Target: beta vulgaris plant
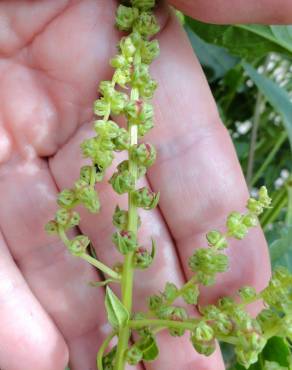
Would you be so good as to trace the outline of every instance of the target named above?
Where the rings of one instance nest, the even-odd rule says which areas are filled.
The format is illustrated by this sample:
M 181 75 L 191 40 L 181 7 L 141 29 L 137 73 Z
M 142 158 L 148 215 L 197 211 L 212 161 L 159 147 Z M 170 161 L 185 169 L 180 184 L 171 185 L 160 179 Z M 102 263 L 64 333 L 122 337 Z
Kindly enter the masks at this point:
M 50 234 L 58 234 L 72 255 L 84 259 L 101 271 L 107 278 L 98 285 L 106 285 L 105 306 L 112 331 L 101 346 L 97 355 L 97 366 L 99 370 L 124 370 L 126 362 L 133 365 L 143 361 L 152 361 L 160 354 L 154 337 L 160 330 L 167 330 L 171 336 L 182 336 L 187 331 L 194 348 L 198 353 L 208 356 L 214 352 L 216 339 L 234 345 L 238 361 L 247 368 L 256 361 L 268 339 L 275 335 L 292 338 L 292 276 L 282 268 L 275 272 L 267 288 L 258 294 L 253 287 L 241 287 L 237 300 L 227 297 L 220 299 L 216 305 L 199 306 L 200 317 L 190 317 L 185 308 L 175 303 L 181 297 L 187 305 L 197 305 L 202 286 L 214 285 L 217 274 L 228 271 L 228 258 L 222 251 L 228 247 L 228 238 L 243 239 L 251 228 L 258 224 L 257 217 L 272 203 L 264 186 L 260 189 L 258 199 L 248 199 L 246 214 L 234 212 L 227 217 L 226 232 L 210 231 L 207 235 L 208 248 L 197 248 L 189 259 L 189 268 L 195 274 L 181 288 L 170 282 L 166 283 L 164 291 L 149 297 L 148 312 L 133 313 L 132 308 L 132 294 L 135 269 L 146 269 L 153 261 L 155 254 L 155 244 L 153 240 L 151 253 L 138 245 L 138 230 L 141 222 L 138 213 L 139 208 L 150 210 L 157 206 L 160 197 L 145 187 L 137 189 L 137 181 L 155 161 L 156 151 L 151 144 L 138 142 L 153 126 L 153 108 L 150 101 L 158 84 L 149 75 L 149 66 L 159 53 L 158 41 L 151 38 L 159 31 L 159 25 L 152 11 L 156 0 L 132 0 L 129 6 L 120 5 L 117 10 L 116 23 L 119 30 L 131 32 L 120 40 L 117 55 L 110 61 L 115 70 L 112 81 L 101 81 L 99 88 L 101 96 L 94 104 L 94 113 L 101 118 L 94 122 L 95 137 L 85 140 L 81 145 L 83 156 L 92 160 L 92 165 L 81 167 L 80 176 L 73 188 L 63 190 L 58 197 L 59 208 L 54 219 L 47 224 L 46 229 Z M 80 217 L 73 207 L 82 203 L 90 212 L 95 213 L 101 209 L 95 185 L 103 179 L 106 170 L 113 162 L 114 152 L 127 151 L 128 159 L 120 163 L 109 181 L 116 193 L 128 195 L 128 210 L 122 210 L 117 205 L 113 217 L 113 223 L 117 230 L 112 237 L 113 244 L 124 258 L 122 264 L 117 264 L 111 269 L 86 251 L 91 241 L 84 234 L 69 240 L 67 233 L 70 228 L 78 226 Z M 246 309 L 249 304 L 262 299 L 266 307 L 255 318 L 251 317 Z M 109 117 L 123 115 L 127 121 L 127 129 L 121 128 Z M 116 296 L 108 285 L 111 283 L 119 283 L 121 287 L 121 297 Z M 130 341 L 133 331 L 137 334 L 134 344 Z M 117 344 L 108 349 L 116 336 Z

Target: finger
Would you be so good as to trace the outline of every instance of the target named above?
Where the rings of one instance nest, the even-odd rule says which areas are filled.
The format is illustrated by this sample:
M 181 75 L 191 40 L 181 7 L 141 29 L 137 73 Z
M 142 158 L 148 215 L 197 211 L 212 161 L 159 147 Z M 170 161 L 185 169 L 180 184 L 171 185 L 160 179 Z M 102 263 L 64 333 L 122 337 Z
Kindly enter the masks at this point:
M 154 238 L 158 246 L 154 264 L 147 270 L 135 273 L 134 301 L 134 310 L 147 310 L 147 298 L 152 294 L 156 294 L 164 289 L 164 285 L 168 280 L 180 286 L 184 281 L 171 239 L 160 215 L 157 210 L 150 213 L 146 212 L 140 212 L 142 224 L 139 230 L 139 245 L 143 246 L 150 250 L 150 237 Z M 117 196 L 106 180 L 98 186 L 102 208 L 100 215 L 90 215 L 80 207 L 81 219 L 80 227 L 83 233 L 88 235 L 96 249 L 99 259 L 111 266 L 121 259 L 110 238 L 115 230 L 112 224 L 112 215 L 117 204 L 123 209 L 127 209 L 127 201 L 126 197 Z M 145 364 L 147 369 L 155 369 L 168 370 L 185 368 L 191 364 L 209 369 L 223 369 L 223 364 L 219 351 L 209 359 L 197 355 L 191 345 L 188 336 L 175 341 L 168 333 L 163 333 L 159 338 L 160 356 L 155 362 Z M 63 188 L 70 187 L 78 177 L 80 168 L 86 161 L 81 158 L 80 144 L 84 139 L 93 135 L 91 124 L 83 126 L 57 154 L 49 163 L 55 180 L 59 187 Z M 171 359 L 170 352 L 175 345 L 178 349 L 175 362 Z M 139 185 L 148 185 L 144 180 Z M 107 178 L 113 170 L 113 167 L 109 172 Z M 120 155 L 118 161 L 122 159 Z
M 199 64 L 194 56 L 184 33 L 173 18 L 168 24 L 160 39 L 161 47 L 161 57 L 153 67 L 153 73 L 160 84 L 155 99 L 157 125 L 148 139 L 158 147 L 158 158 L 154 166 L 148 171 L 148 178 L 155 191 L 161 190 L 160 208 L 176 243 L 185 271 L 189 274 L 187 259 L 193 252 L 195 247 L 200 247 L 205 244 L 204 234 L 211 229 L 222 229 L 226 217 L 231 211 L 240 210 L 245 206 L 248 196 L 247 188 L 232 144 L 227 132 L 219 119 L 216 107 L 209 88 Z M 252 231 L 246 241 L 232 243 L 228 251 L 231 259 L 231 268 L 229 273 L 220 275 L 219 284 L 214 290 L 208 290 L 207 297 L 214 299 L 222 295 L 230 294 L 243 284 L 255 285 L 258 289 L 264 287 L 270 275 L 269 259 L 265 241 L 262 232 L 258 229 Z
M 62 337 L 53 323 L 33 295 L 8 252 L 6 244 L 0 232 L 0 269 L 1 273 L 0 294 L 0 340 L 1 344 L 0 349 L 0 368 L 4 370 L 18 370 L 22 369 L 43 370 L 50 370 L 63 369 L 68 360 L 68 353 Z
M 292 4 L 290 0 L 260 0 L 262 1 L 247 0 L 243 1 L 239 0 L 198 0 L 194 1 L 184 0 L 169 0 L 170 3 L 182 11 L 196 19 L 206 22 L 215 23 L 253 23 L 276 24 L 290 24 L 292 21 Z
M 75 352 L 88 354 L 78 359 L 78 364 L 82 363 L 81 358 L 85 361 L 84 367 L 95 364 L 96 349 L 104 337 L 104 333 L 100 329 L 105 321 L 104 310 L 95 309 L 103 305 L 103 291 L 90 288 L 87 282 L 98 279 L 96 272 L 86 263 L 71 256 L 60 242 L 45 233 L 44 225 L 52 216 L 56 208 L 56 197 L 57 191 L 48 171 L 45 161 L 34 159 L 21 160 L 17 158 L 14 164 L 10 163 L 1 166 L 0 197 L 1 202 L 0 217 L 0 224 L 14 258 L 33 292 L 59 328 L 68 343 L 72 360 L 72 369 L 78 369 L 74 363 L 74 359 L 78 357 Z M 91 347 L 95 346 L 95 352 L 91 352 L 88 347 L 89 337 L 91 341 Z M 49 324 L 43 324 L 44 336 L 51 334 L 46 332 Z M 50 342 L 48 337 L 48 346 L 56 344 Z M 63 349 L 66 353 L 67 349 L 63 343 Z M 14 358 L 18 358 L 17 350 Z M 26 336 L 30 337 L 29 331 Z M 30 369 L 37 369 L 32 366 Z M 59 369 L 56 365 L 55 369 Z

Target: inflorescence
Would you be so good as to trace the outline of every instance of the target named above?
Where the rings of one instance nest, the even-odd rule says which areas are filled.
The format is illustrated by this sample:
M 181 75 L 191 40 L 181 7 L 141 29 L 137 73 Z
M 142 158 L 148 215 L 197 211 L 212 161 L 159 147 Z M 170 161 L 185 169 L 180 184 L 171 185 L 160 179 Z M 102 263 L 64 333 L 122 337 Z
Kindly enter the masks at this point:
M 97 357 L 98 370 L 123 370 L 126 362 L 133 365 L 142 361 L 153 361 L 158 355 L 159 351 L 155 338 L 158 331 L 167 329 L 172 336 L 181 336 L 188 332 L 193 346 L 198 353 L 208 356 L 214 352 L 216 340 L 233 344 L 239 362 L 246 367 L 257 361 L 258 356 L 269 338 L 276 335 L 292 339 L 292 276 L 283 268 L 278 269 L 274 274 L 267 288 L 257 293 L 254 288 L 247 286 L 240 289 L 236 298 L 226 297 L 219 300 L 216 305 L 198 306 L 201 317 L 191 317 L 184 306 L 175 303 L 180 298 L 188 305 L 198 305 L 202 286 L 214 285 L 218 273 L 225 273 L 228 269 L 228 258 L 224 252 L 230 238 L 243 239 L 250 228 L 258 225 L 258 216 L 272 204 L 265 187 L 260 188 L 258 199 L 249 198 L 247 205 L 247 213 L 232 212 L 227 219 L 225 233 L 215 230 L 206 234 L 208 247 L 196 249 L 187 264 L 194 275 L 181 288 L 170 282 L 166 283 L 164 291 L 150 297 L 148 303 L 148 312 L 132 313 L 132 297 L 134 269 L 147 269 L 153 261 L 155 254 L 155 243 L 152 239 L 152 251 L 139 246 L 138 229 L 141 223 L 138 213 L 139 208 L 150 210 L 156 207 L 159 201 L 159 194 L 145 187 L 137 188 L 137 182 L 155 162 L 156 150 L 152 144 L 138 141 L 153 127 L 154 111 L 150 102 L 158 85 L 149 72 L 149 66 L 159 54 L 159 44 L 153 37 L 159 30 L 159 25 L 153 12 L 156 0 L 131 0 L 127 6 L 121 5 L 117 8 L 116 27 L 129 35 L 122 37 L 118 45 L 118 53 L 110 61 L 114 71 L 112 81 L 101 81 L 99 87 L 100 98 L 94 102 L 94 112 L 99 118 L 94 123 L 95 137 L 87 139 L 81 144 L 82 154 L 92 162 L 81 168 L 79 178 L 71 189 L 65 189 L 59 195 L 57 201 L 59 207 L 54 219 L 45 226 L 50 234 L 58 234 L 71 254 L 87 261 L 100 270 L 107 279 L 98 285 L 107 285 L 105 305 L 109 321 L 113 329 L 99 350 Z M 106 171 L 112 164 L 116 152 L 126 151 L 129 158 L 120 163 L 109 181 L 114 191 L 119 194 L 128 194 L 128 210 L 121 209 L 117 204 L 112 220 L 116 230 L 112 237 L 113 244 L 125 259 L 118 269 L 106 265 L 86 251 L 91 243 L 87 236 L 79 235 L 71 240 L 68 236 L 68 230 L 79 225 L 80 215 L 73 209 L 81 203 L 89 212 L 96 213 L 100 211 L 100 203 L 95 183 L 102 181 Z M 251 317 L 247 310 L 248 305 L 258 300 L 263 301 L 265 307 L 256 318 Z M 108 285 L 112 282 L 121 284 L 121 298 L 117 297 Z M 113 119 L 122 115 L 127 121 L 127 128 L 120 127 Z M 133 332 L 138 333 L 138 339 L 131 346 L 130 337 Z M 108 350 L 113 337 L 118 338 L 118 343 Z

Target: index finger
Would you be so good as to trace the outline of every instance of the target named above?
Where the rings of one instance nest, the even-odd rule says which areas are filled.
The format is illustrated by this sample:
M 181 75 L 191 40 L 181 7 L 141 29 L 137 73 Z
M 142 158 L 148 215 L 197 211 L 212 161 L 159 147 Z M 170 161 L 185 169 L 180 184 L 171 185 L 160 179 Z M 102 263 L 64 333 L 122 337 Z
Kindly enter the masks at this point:
M 292 2 L 289 0 L 227 0 L 195 0 L 191 1 L 187 0 L 169 0 L 170 3 L 178 9 L 195 18 L 205 22 L 222 24 L 227 23 L 252 23 L 275 24 L 288 24 L 292 22 Z

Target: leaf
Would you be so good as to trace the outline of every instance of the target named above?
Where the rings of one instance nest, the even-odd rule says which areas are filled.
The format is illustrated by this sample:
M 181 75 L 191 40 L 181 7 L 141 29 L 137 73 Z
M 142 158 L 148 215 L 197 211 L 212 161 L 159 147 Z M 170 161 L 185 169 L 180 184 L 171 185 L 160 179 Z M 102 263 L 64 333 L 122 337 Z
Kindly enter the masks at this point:
M 271 52 L 277 52 L 292 56 L 292 43 L 291 26 L 279 26 L 257 25 L 216 25 L 203 23 L 192 19 L 186 16 L 186 23 L 200 37 L 207 42 L 226 48 L 231 54 L 238 56 L 250 61 L 264 56 Z
M 286 267 L 290 270 L 292 270 L 292 226 L 281 229 L 281 237 L 275 241 L 269 246 L 272 265 L 274 267 L 278 265 L 282 265 Z
M 282 366 L 289 366 L 289 358 L 291 355 L 288 344 L 287 343 L 285 339 L 278 337 L 272 337 L 267 343 L 263 351 L 262 356 L 265 361 L 268 361 L 275 362 Z
M 107 312 L 108 320 L 111 325 L 115 328 L 119 328 L 124 327 L 127 323 L 129 319 L 129 312 L 119 299 L 108 286 L 106 289 L 105 305 Z
M 278 113 L 282 116 L 284 125 L 288 135 L 291 147 L 292 149 L 292 103 L 288 94 L 287 91 L 279 86 L 270 79 L 258 73 L 249 63 L 243 62 L 245 70 L 249 76 L 257 86 L 261 92 Z
M 239 59 L 231 55 L 224 49 L 220 47 L 206 42 L 201 38 L 187 25 L 186 25 L 185 29 L 188 35 L 189 39 L 196 54 L 200 62 L 203 66 L 207 75 L 209 82 L 213 81 L 224 76 L 231 69 L 238 63 Z
M 137 347 L 143 352 L 143 360 L 148 361 L 152 361 L 156 359 L 159 353 L 159 350 L 154 337 L 151 335 L 148 336 L 143 338 L 136 343 Z

